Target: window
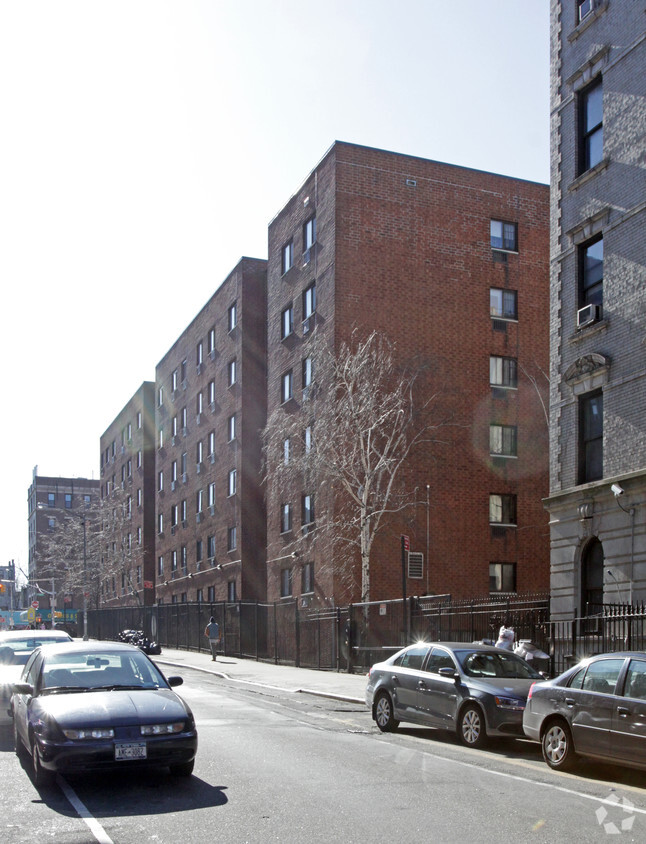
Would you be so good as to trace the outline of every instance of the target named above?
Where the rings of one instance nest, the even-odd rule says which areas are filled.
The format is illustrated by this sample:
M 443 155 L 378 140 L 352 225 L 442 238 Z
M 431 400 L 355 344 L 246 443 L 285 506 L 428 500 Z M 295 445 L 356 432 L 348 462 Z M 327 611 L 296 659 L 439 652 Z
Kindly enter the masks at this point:
M 227 538 L 227 547 L 229 552 L 230 552 L 236 549 L 237 541 L 237 531 L 236 526 L 228 527 Z
M 181 412 L 181 420 L 182 434 L 186 437 L 187 427 L 187 410 L 185 406 Z
M 509 426 L 493 424 L 490 427 L 490 454 L 496 456 L 515 457 L 517 453 L 517 433 L 516 426 Z
M 228 495 L 232 496 L 236 494 L 237 472 L 235 468 L 229 471 L 228 476 Z
M 196 542 L 196 562 L 199 563 L 203 560 L 203 543 L 201 539 L 197 539 Z
M 603 397 L 601 392 L 583 395 L 579 400 L 579 484 L 601 479 L 603 475 Z
M 281 386 L 281 399 L 282 403 L 289 401 L 293 395 L 293 372 L 291 370 L 282 375 Z
M 163 428 L 160 428 L 159 430 L 158 445 L 158 449 L 162 449 L 164 445 L 164 437 Z
M 179 505 L 175 504 L 171 506 L 171 527 L 177 526 L 178 520 L 178 506 Z
M 207 589 L 207 594 L 209 603 L 210 602 L 214 602 L 215 600 L 215 587 L 210 585 Z
M 177 416 L 173 416 L 171 426 L 171 432 L 173 437 L 176 437 L 178 432 L 178 418 Z
M 208 336 L 208 351 L 211 358 L 215 353 L 215 328 L 210 328 Z
M 303 225 L 303 251 L 305 252 L 313 246 L 316 240 L 316 219 L 314 216 Z
M 228 422 L 228 441 L 230 442 L 235 440 L 236 436 L 236 415 L 234 414 L 229 417 Z
M 203 360 L 203 344 L 201 340 L 196 347 L 196 364 L 198 368 L 202 366 Z
M 177 480 L 178 475 L 177 470 L 177 461 L 173 459 L 171 466 L 171 480 L 174 484 Z
M 187 366 L 187 361 L 188 360 L 184 359 L 181 364 L 181 378 L 182 386 L 185 390 L 186 386 Z
M 158 532 L 159 534 L 163 534 L 164 530 L 164 523 L 163 514 L 159 512 L 158 517 Z
M 595 537 L 590 540 L 584 549 L 581 560 L 581 609 L 583 615 L 598 613 L 602 610 L 604 587 L 604 555 L 602 543 Z
M 517 364 L 516 359 L 496 356 L 490 356 L 490 384 L 494 386 L 513 388 L 517 388 Z
M 182 545 L 180 551 L 180 556 L 181 566 L 183 570 L 187 570 L 187 549 L 185 545 Z
M 179 374 L 177 368 L 172 372 L 171 379 L 171 389 L 173 393 L 177 391 L 178 387 Z
M 291 504 L 287 503 L 281 505 L 281 519 L 280 523 L 281 527 L 281 533 L 286 533 L 292 530 L 292 509 Z
M 232 603 L 237 600 L 236 585 L 236 581 L 234 580 L 232 581 L 228 581 L 227 586 L 227 602 Z
M 160 386 L 158 392 L 158 406 L 161 407 L 163 406 L 163 386 Z
M 311 426 L 306 426 L 304 433 L 304 446 L 306 454 L 310 452 L 312 447 L 312 430 Z
M 187 453 L 183 452 L 181 455 L 180 464 L 182 477 L 182 481 L 185 483 L 186 482 L 187 464 Z
M 579 98 L 580 144 L 580 161 L 581 165 L 579 173 L 581 174 L 592 168 L 602 160 L 603 152 L 603 109 L 602 105 L 603 93 L 602 83 L 600 79 L 583 91 Z
M 280 597 L 290 597 L 292 594 L 292 571 L 288 568 L 281 569 L 280 584 Z
M 293 240 L 283 246 L 282 251 L 282 274 L 285 274 L 293 265 Z
M 164 558 L 161 554 L 158 558 L 158 564 L 157 571 L 159 576 L 163 576 L 164 566 Z
M 171 562 L 171 571 L 176 573 L 177 569 L 177 551 L 173 549 L 172 553 Z
M 48 521 L 48 531 L 51 531 L 50 532 L 54 530 L 56 526 L 56 520 L 53 518 L 49 518 Z
M 140 431 L 141 430 L 143 426 L 142 417 L 142 413 L 138 411 L 137 416 L 137 427 Z
M 293 307 L 291 304 L 285 309 L 284 309 L 281 315 L 281 339 L 285 339 L 293 333 Z
M 196 414 L 199 418 L 203 411 L 203 395 L 202 391 L 199 391 L 196 396 Z
M 316 286 L 313 282 L 303 293 L 303 320 L 306 320 L 314 314 L 316 310 Z
M 593 0 L 578 0 L 578 22 L 580 22 L 592 11 L 593 5 Z
M 67 493 L 65 496 L 64 503 L 65 509 L 72 509 L 72 494 Z
M 490 494 L 489 499 L 489 520 L 491 524 L 516 525 L 517 521 L 516 508 L 516 495 L 512 494 Z
M 196 463 L 199 467 L 203 460 L 203 441 L 201 440 L 196 443 Z
M 236 382 L 237 373 L 236 372 L 237 367 L 236 366 L 236 360 L 235 358 L 229 362 L 228 367 L 228 382 L 229 386 L 233 386 Z
M 208 452 L 209 456 L 215 456 L 215 431 L 210 431 L 208 438 Z
M 138 487 L 137 492 L 137 506 L 140 507 L 142 506 L 142 489 Z
M 202 603 L 204 599 L 203 593 L 203 589 L 202 588 L 198 588 L 196 592 L 196 599 L 198 603 Z
M 501 249 L 507 251 L 517 251 L 517 225 L 514 223 L 495 220 L 490 220 L 490 244 L 492 249 Z
M 48 493 L 48 506 L 51 507 L 55 507 L 55 493 Z
M 302 498 L 302 525 L 305 526 L 312 524 L 315 520 L 314 511 L 314 497 L 310 494 L 305 494 Z
M 158 474 L 158 491 L 162 492 L 164 488 L 164 474 L 162 469 Z
M 313 593 L 314 589 L 314 585 L 313 562 L 308 562 L 303 564 L 302 569 L 302 573 L 301 594 Z
M 228 309 L 228 331 L 231 332 L 236 327 L 237 323 L 237 303 L 234 302 Z
M 291 443 L 290 438 L 285 438 L 283 445 L 283 459 L 284 465 L 288 465 L 290 461 L 290 453 Z
M 490 583 L 489 587 L 490 593 L 501 592 L 516 592 L 516 563 L 490 563 L 489 568 L 489 579 Z
M 211 380 L 208 385 L 208 401 L 210 406 L 213 407 L 215 403 L 216 396 L 215 389 L 215 381 Z
M 210 482 L 208 489 L 208 501 L 209 507 L 214 507 L 216 499 L 215 494 L 215 482 Z
M 312 381 L 313 370 L 312 357 L 307 357 L 302 360 L 302 384 L 303 390 L 307 390 L 311 385 Z
M 215 558 L 215 537 L 212 535 L 207 537 L 207 554 L 208 558 L 213 559 Z
M 196 513 L 199 514 L 203 512 L 204 494 L 204 490 L 201 489 L 196 492 Z
M 490 315 L 495 318 L 516 320 L 518 315 L 517 308 L 517 291 L 513 290 L 507 290 L 495 288 L 490 288 Z
M 180 518 L 183 523 L 186 523 L 187 519 L 187 502 L 185 499 L 180 502 Z
M 593 305 L 603 305 L 603 239 L 599 238 L 579 247 L 579 269 L 581 281 L 580 296 L 580 306 Z

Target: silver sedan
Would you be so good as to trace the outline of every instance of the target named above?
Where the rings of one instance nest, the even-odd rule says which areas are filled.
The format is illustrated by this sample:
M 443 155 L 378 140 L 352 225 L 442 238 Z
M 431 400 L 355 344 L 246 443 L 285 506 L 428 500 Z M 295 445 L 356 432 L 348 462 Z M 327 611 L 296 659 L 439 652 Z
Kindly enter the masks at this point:
M 419 643 L 405 648 L 386 660 L 373 666 L 370 671 L 365 698 L 379 729 L 383 731 L 394 731 L 402 721 L 454 731 L 463 744 L 473 747 L 481 747 L 489 736 L 523 736 L 522 719 L 530 686 L 534 681 L 544 679 L 530 664 L 512 652 L 490 646 L 461 643 Z

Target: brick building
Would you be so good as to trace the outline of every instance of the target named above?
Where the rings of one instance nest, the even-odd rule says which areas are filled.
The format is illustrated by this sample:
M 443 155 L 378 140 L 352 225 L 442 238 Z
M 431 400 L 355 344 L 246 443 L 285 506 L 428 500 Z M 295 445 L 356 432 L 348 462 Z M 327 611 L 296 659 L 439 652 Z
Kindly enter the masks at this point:
M 54 579 L 54 589 L 57 593 L 56 604 L 59 610 L 67 604 L 71 608 L 79 609 L 82 605 L 82 594 L 81 585 L 70 584 L 70 591 L 64 591 L 63 577 L 57 577 L 65 569 L 57 557 L 68 555 L 75 545 L 75 534 L 80 534 L 79 525 L 83 523 L 86 509 L 96 506 L 99 498 L 99 481 L 94 479 L 38 476 L 36 466 L 28 493 L 28 572 L 30 583 L 35 583 L 39 578 L 43 580 L 41 586 L 51 592 L 51 580 Z M 44 594 L 39 600 L 42 607 L 51 607 L 51 595 Z
M 547 186 L 337 141 L 270 224 L 267 290 L 267 415 L 282 406 L 286 414 L 300 414 L 306 429 L 309 410 L 305 397 L 317 370 L 312 356 L 313 336 L 336 349 L 356 330 L 364 335 L 377 328 L 394 342 L 402 361 L 421 356 L 431 367 L 426 389 L 438 392 L 437 419 L 452 421 L 442 431 L 443 444 L 421 450 L 405 471 L 410 491 L 418 490 L 417 505 L 391 521 L 373 548 L 371 567 L 372 596 L 382 599 L 402 596 L 401 534 L 410 536 L 411 549 L 425 555 L 421 577 L 406 579 L 406 594 L 451 593 L 455 597 L 473 597 L 495 592 L 547 591 L 549 580 L 548 520 L 540 500 L 547 494 L 548 242 L 549 191 Z M 267 598 L 298 597 L 304 606 L 359 599 L 355 591 L 343 589 L 328 541 L 312 529 L 321 514 L 339 502 L 310 481 L 295 491 L 289 503 L 274 497 L 267 501 Z
M 573 613 L 600 613 L 601 604 L 646 599 L 646 370 L 644 363 L 646 316 L 646 126 L 645 109 L 646 49 L 644 4 L 623 0 L 551 0 L 551 161 L 551 371 L 550 468 L 551 582 L 553 618 L 571 618 Z
M 101 548 L 102 568 L 106 575 L 102 588 L 102 605 L 152 605 L 155 601 L 154 576 L 155 522 L 154 503 L 155 453 L 155 384 L 146 380 L 128 402 L 102 435 L 100 441 L 100 458 L 101 496 L 106 525 L 110 523 L 114 511 L 116 519 L 111 530 L 106 526 Z
M 244 257 L 156 366 L 156 427 L 157 433 L 155 481 L 156 595 L 158 602 L 262 600 L 266 596 L 265 575 L 265 520 L 262 488 L 260 432 L 266 421 L 266 335 L 266 261 Z

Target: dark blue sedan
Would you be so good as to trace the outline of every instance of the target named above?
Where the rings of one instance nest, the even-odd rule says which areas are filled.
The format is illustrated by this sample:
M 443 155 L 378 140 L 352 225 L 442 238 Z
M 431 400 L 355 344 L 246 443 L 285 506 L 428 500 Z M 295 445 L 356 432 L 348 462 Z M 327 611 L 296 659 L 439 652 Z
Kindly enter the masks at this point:
M 15 745 L 18 755 L 29 753 L 32 761 L 34 782 L 39 786 L 47 784 L 56 771 L 74 773 L 86 770 L 128 769 L 148 766 L 169 767 L 171 774 L 184 777 L 192 774 L 197 747 L 197 735 L 194 718 L 189 706 L 170 688 L 182 684 L 182 677 L 165 678 L 155 664 L 138 648 L 128 644 L 84 642 L 36 649 L 24 668 L 20 682 L 15 684 L 12 705 Z

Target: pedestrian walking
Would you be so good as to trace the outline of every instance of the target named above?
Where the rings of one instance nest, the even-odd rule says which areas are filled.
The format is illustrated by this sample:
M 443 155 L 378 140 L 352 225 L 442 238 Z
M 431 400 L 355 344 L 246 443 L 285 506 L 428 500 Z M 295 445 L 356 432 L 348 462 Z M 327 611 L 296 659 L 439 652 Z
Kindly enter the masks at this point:
M 217 651 L 220 641 L 219 626 L 214 617 L 210 617 L 210 620 L 206 627 L 204 632 L 206 637 L 208 637 L 212 654 L 212 661 L 216 661 Z

